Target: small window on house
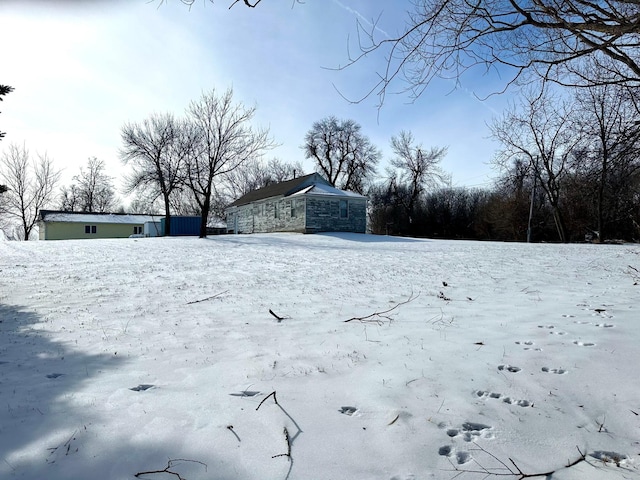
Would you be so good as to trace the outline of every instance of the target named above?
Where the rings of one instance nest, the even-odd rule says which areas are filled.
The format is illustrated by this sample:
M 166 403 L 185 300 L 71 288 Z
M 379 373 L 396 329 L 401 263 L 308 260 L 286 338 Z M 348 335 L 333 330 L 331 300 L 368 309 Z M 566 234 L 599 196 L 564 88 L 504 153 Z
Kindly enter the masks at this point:
M 142 234 L 142 227 L 138 226 L 134 226 L 133 229 L 133 233 L 136 234 Z
M 91 225 L 91 232 L 92 234 L 96 234 L 97 232 L 97 226 L 93 225 L 92 227 Z
M 91 232 L 91 227 L 89 225 L 85 225 L 85 234 L 90 234 Z
M 294 200 L 292 201 L 291 202 L 291 217 L 294 218 L 297 216 L 297 202 L 298 201 Z
M 348 201 L 346 200 L 340 200 L 339 205 L 339 214 L 340 218 L 348 218 Z
M 279 215 L 278 202 L 274 203 L 274 218 L 278 219 L 279 217 L 280 219 Z

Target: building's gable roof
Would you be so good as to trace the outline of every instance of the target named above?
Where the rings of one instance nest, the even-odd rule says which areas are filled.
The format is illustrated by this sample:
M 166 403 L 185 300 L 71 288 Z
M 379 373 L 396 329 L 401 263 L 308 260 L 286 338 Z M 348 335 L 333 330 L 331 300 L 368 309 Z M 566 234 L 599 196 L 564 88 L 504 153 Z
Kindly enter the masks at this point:
M 361 195 L 351 192 L 340 190 L 334 187 L 323 177 L 317 173 L 307 175 L 252 191 L 241 197 L 229 205 L 229 207 L 235 207 L 277 196 L 289 196 L 297 194 L 310 193 L 341 196 L 353 196 L 362 197 Z
M 75 223 L 108 224 L 143 224 L 147 222 L 158 221 L 160 216 L 132 214 L 101 213 L 83 212 L 66 212 L 62 211 L 40 210 L 40 220 L 46 223 L 53 222 Z
M 365 198 L 364 196 L 354 192 L 346 191 L 338 189 L 330 185 L 320 184 L 313 184 L 291 194 L 291 196 L 303 195 L 306 194 L 310 195 L 327 196 L 335 196 L 357 198 Z

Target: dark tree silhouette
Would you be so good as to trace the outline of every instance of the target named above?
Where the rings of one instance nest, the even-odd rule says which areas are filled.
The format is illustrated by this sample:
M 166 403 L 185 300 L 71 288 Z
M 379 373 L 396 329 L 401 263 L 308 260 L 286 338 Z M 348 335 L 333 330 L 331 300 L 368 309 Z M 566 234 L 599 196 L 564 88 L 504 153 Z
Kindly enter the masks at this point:
M 380 152 L 361 131 L 361 126 L 353 120 L 340 120 L 332 115 L 314 123 L 305 137 L 304 149 L 306 158 L 312 159 L 320 171 L 332 185 L 340 189 L 363 193 L 367 183 L 376 172 L 376 166 L 381 156 Z
M 2 97 L 8 94 L 14 90 L 13 87 L 12 87 L 5 85 L 0 85 L 0 101 L 4 101 Z M 5 136 L 5 132 L 0 131 L 0 140 Z

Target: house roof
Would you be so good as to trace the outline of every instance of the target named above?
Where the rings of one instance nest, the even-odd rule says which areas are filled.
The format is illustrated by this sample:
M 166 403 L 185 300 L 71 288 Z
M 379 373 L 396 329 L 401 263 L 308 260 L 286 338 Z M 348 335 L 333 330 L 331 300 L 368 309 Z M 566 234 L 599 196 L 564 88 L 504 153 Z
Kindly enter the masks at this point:
M 307 175 L 252 191 L 241 197 L 229 205 L 229 207 L 235 207 L 277 196 L 287 196 L 307 194 L 332 195 L 337 196 L 363 197 L 357 193 L 344 191 L 334 187 L 323 177 L 317 173 Z
M 151 222 L 158 219 L 159 216 L 132 214 L 104 213 L 84 212 L 66 212 L 62 211 L 40 210 L 40 220 L 44 222 L 88 223 L 101 224 L 143 224 L 146 222 Z

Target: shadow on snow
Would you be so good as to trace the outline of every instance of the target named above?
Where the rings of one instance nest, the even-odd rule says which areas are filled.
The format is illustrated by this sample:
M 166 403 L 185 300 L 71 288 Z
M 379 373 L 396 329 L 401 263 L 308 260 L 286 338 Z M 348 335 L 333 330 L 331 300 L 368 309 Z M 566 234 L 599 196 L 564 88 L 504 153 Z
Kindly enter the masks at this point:
M 83 383 L 99 381 L 100 376 L 110 371 L 125 368 L 127 361 L 110 354 L 88 354 L 73 349 L 72 345 L 47 338 L 52 334 L 39 327 L 45 320 L 25 307 L 0 304 L 0 434 L 0 478 L 12 478 L 60 480 L 74 478 L 132 478 L 137 472 L 166 468 L 168 459 L 175 455 L 171 445 L 140 445 L 119 436 L 112 440 L 104 437 L 104 426 L 110 420 L 93 404 L 95 400 L 81 393 Z M 172 469 L 192 478 L 203 478 L 203 464 L 178 461 Z M 127 405 L 111 405 L 110 415 L 118 415 L 118 408 L 126 409 Z M 216 478 L 235 478 L 228 472 L 216 472 Z M 164 478 L 165 474 L 154 474 L 141 477 L 149 479 Z M 132 385 L 122 385 L 122 389 L 128 391 Z M 131 472 L 132 465 L 139 469 Z

